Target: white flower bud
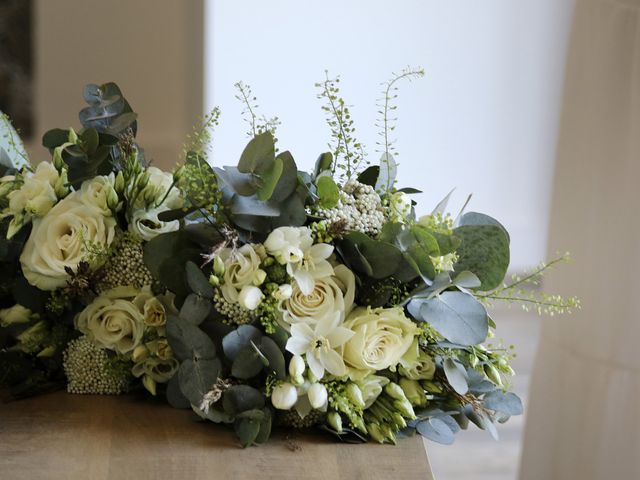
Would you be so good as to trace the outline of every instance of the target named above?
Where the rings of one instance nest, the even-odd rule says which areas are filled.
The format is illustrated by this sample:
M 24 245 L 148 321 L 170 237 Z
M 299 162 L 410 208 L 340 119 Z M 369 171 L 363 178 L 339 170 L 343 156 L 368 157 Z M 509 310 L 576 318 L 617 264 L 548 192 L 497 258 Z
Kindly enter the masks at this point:
M 323 384 L 319 383 L 315 383 L 310 386 L 307 392 L 308 398 L 312 408 L 317 409 L 322 409 L 327 406 L 328 398 L 328 393 L 326 388 Z
M 143 361 L 148 357 L 149 353 L 149 351 L 146 346 L 142 345 L 138 345 L 134 350 L 131 358 L 134 363 L 139 363 Z
M 11 325 L 17 324 L 28 323 L 31 319 L 32 314 L 31 310 L 19 304 L 17 304 L 12 307 L 5 309 L 0 310 L 0 327 L 7 327 Z
M 238 302 L 240 306 L 249 310 L 254 310 L 258 307 L 262 300 L 262 291 L 258 287 L 250 285 L 246 285 L 240 290 L 238 298 Z
M 271 397 L 271 402 L 276 409 L 285 410 L 290 410 L 295 404 L 297 402 L 298 396 L 296 387 L 290 383 L 281 383 L 273 389 Z
M 283 284 L 278 287 L 278 288 L 273 294 L 276 299 L 282 301 L 288 300 L 292 296 L 293 292 L 293 287 L 289 284 Z
M 354 383 L 349 383 L 347 386 L 347 394 L 350 400 L 356 405 L 361 408 L 365 407 L 365 403 L 361 389 Z
M 302 384 L 304 380 L 303 377 L 306 368 L 304 360 L 300 355 L 294 355 L 291 360 L 289 366 L 289 373 L 291 377 L 295 384 Z
M 341 415 L 336 412 L 330 412 L 327 416 L 327 421 L 330 427 L 334 429 L 337 433 L 342 433 L 343 429 Z
M 148 375 L 144 375 L 143 379 L 142 377 L 142 382 L 144 386 L 151 394 L 155 396 L 156 394 L 156 382 L 152 377 Z
M 265 280 L 267 275 L 265 271 L 261 269 L 258 269 L 255 273 L 255 275 L 253 280 L 253 284 L 257 286 L 261 285 Z
M 225 266 L 224 261 L 220 257 L 216 255 L 213 262 L 213 270 L 216 276 L 220 277 L 224 276 L 225 270 Z

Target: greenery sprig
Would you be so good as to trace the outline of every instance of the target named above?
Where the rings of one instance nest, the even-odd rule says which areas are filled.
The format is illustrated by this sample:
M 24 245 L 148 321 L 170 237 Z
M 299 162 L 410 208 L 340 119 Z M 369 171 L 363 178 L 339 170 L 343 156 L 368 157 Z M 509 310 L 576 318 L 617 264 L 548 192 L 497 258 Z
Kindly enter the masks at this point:
M 250 86 L 240 81 L 234 84 L 239 93 L 235 96 L 244 106 L 242 113 L 245 121 L 249 124 L 250 128 L 246 135 L 252 138 L 266 132 L 270 132 L 274 138 L 274 142 L 277 142 L 276 133 L 277 129 L 281 123 L 277 116 L 269 118 L 263 115 L 258 117 L 256 110 L 260 107 L 257 103 L 257 98 L 254 94 Z

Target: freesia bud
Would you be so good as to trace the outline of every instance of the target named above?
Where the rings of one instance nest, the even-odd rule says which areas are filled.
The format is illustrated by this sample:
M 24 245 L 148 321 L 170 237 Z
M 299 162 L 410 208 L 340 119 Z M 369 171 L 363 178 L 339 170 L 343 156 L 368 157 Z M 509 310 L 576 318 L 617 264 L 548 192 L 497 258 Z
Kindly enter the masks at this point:
M 395 383 L 391 382 L 384 387 L 385 393 L 395 400 L 406 401 L 407 399 L 401 387 Z
M 261 285 L 265 280 L 267 275 L 265 271 L 261 269 L 258 269 L 255 273 L 254 279 L 253 280 L 253 284 L 257 286 Z
M 32 314 L 31 310 L 19 304 L 17 304 L 12 307 L 5 309 L 0 310 L 0 327 L 7 327 L 11 325 L 18 324 L 28 323 L 31 319 Z
M 290 383 L 284 383 L 277 385 L 273 390 L 271 396 L 271 402 L 276 409 L 285 410 L 290 410 L 295 404 L 297 402 L 298 396 L 296 387 Z
M 274 293 L 274 297 L 278 300 L 283 301 L 288 299 L 292 296 L 293 290 L 291 285 L 289 284 L 284 284 L 279 286 L 277 290 Z
M 122 193 L 124 190 L 124 185 L 125 187 L 124 180 L 124 176 L 122 171 L 119 171 L 115 178 L 114 187 L 117 193 Z
M 309 387 L 307 394 L 312 408 L 316 409 L 320 409 L 324 408 L 327 404 L 328 400 L 328 393 L 326 388 L 323 384 L 319 383 L 315 383 Z
M 357 406 L 364 409 L 365 403 L 361 389 L 354 383 L 349 383 L 346 388 L 347 388 L 347 394 L 350 400 Z
M 156 383 L 154 379 L 148 375 L 144 375 L 142 382 L 145 388 L 154 396 L 156 395 Z
M 240 305 L 242 307 L 252 311 L 258 307 L 262 300 L 262 291 L 258 287 L 250 285 L 245 285 L 241 290 L 238 297 L 238 302 Z
M 145 345 L 138 345 L 134 350 L 131 358 L 134 363 L 139 363 L 143 361 L 148 357 L 149 353 L 149 351 Z
M 332 429 L 338 433 L 342 433 L 343 431 L 342 420 L 340 415 L 336 412 L 330 412 L 327 416 L 327 422 Z
M 50 345 L 39 352 L 37 355 L 38 358 L 51 358 L 56 352 L 56 347 L 52 345 Z
M 498 386 L 502 386 L 502 380 L 499 372 L 498 371 L 493 365 L 489 364 L 485 364 L 484 367 L 484 371 L 488 378 L 492 381 Z
M 416 380 L 412 380 L 405 378 L 400 378 L 400 385 L 406 397 L 412 406 L 425 406 L 427 402 L 427 398 L 421 385 Z
M 382 432 L 379 425 L 375 423 L 371 423 L 367 425 L 367 432 L 371 438 L 379 443 L 384 443 L 385 439 L 385 437 Z
M 119 203 L 119 198 L 115 190 L 113 189 L 109 189 L 109 191 L 107 195 L 107 205 L 110 210 L 115 211 L 116 211 Z
M 224 276 L 225 270 L 225 265 L 223 260 L 219 256 L 215 256 L 213 263 L 213 270 L 215 274 L 216 275 L 220 277 Z
M 300 355 L 294 355 L 291 360 L 289 364 L 289 373 L 291 377 L 295 384 L 302 384 L 304 381 L 303 376 L 306 368 L 304 360 Z
M 209 280 L 210 285 L 211 285 L 214 287 L 216 287 L 220 285 L 220 280 L 218 276 L 214 275 L 210 275 Z

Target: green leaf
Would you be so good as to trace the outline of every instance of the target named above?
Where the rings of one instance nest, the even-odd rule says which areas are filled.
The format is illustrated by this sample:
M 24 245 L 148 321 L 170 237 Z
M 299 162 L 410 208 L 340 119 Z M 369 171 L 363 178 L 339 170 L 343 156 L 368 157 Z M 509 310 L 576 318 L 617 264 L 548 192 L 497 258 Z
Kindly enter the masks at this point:
M 357 180 L 361 183 L 375 188 L 380 172 L 380 166 L 371 166 L 366 169 L 359 175 Z
M 187 283 L 193 292 L 202 297 L 209 299 L 213 299 L 213 289 L 204 273 L 202 271 L 193 261 L 187 261 L 185 267 Z
M 281 203 L 294 194 L 298 185 L 298 169 L 294 159 L 289 151 L 284 151 L 275 158 L 282 160 L 283 166 L 283 170 L 273 193 L 271 196 L 271 201 Z
M 509 247 L 509 239 L 503 228 L 498 225 L 463 225 L 454 230 L 455 235 L 463 241 L 457 251 L 459 259 L 454 267 L 455 271 L 461 271 L 468 270 L 478 276 L 482 283 L 478 290 L 487 291 L 492 290 L 497 287 L 503 282 L 509 263 L 510 256 Z
M 184 395 L 180 389 L 179 375 L 174 375 L 167 384 L 166 395 L 168 403 L 174 408 L 181 409 L 186 409 L 191 408 L 191 403 Z
M 260 431 L 261 421 L 250 418 L 238 418 L 234 424 L 234 429 L 238 437 L 243 448 L 250 446 L 254 443 Z
M 494 225 L 500 227 L 503 231 L 509 240 L 509 235 L 507 230 L 499 221 L 492 217 L 488 215 L 476 212 L 468 212 L 461 216 L 458 221 L 456 226 L 481 225 Z
M 251 345 L 242 349 L 233 361 L 231 373 L 235 377 L 242 380 L 247 380 L 252 378 L 259 374 L 263 369 L 264 365 L 260 353 L 255 350 Z
M 333 164 L 333 156 L 331 152 L 326 152 L 321 154 L 320 154 L 315 164 L 314 173 L 314 177 L 318 177 L 323 171 L 330 170 Z
M 52 150 L 68 142 L 69 134 L 69 129 L 60 129 L 56 128 L 48 131 L 43 135 L 42 141 L 42 145 L 50 150 Z
M 196 326 L 202 323 L 209 315 L 212 309 L 212 305 L 210 300 L 197 294 L 193 293 L 187 296 L 180 310 L 180 318 Z
M 99 145 L 99 136 L 97 131 L 93 128 L 89 128 L 84 130 L 79 136 L 79 140 L 81 141 L 83 150 L 89 155 L 93 155 L 96 151 Z
M 265 406 L 265 399 L 262 393 L 253 387 L 246 385 L 234 385 L 225 391 L 223 398 L 223 405 L 225 412 L 235 415 L 248 410 L 261 409 Z
M 265 335 L 260 342 L 259 348 L 261 352 L 268 361 L 267 370 L 273 371 L 278 379 L 283 380 L 286 376 L 286 372 L 285 359 L 282 351 L 278 346 L 275 341 Z
M 258 435 L 255 440 L 255 443 L 260 444 L 266 443 L 270 436 L 272 427 L 272 417 L 271 410 L 267 408 L 263 409 L 264 415 L 260 423 L 260 431 Z
M 223 349 L 225 356 L 232 361 L 234 361 L 241 351 L 247 348 L 251 347 L 251 342 L 257 343 L 263 335 L 259 329 L 251 325 L 242 325 L 225 336 L 222 341 Z
M 458 291 L 446 291 L 433 298 L 413 298 L 408 305 L 409 312 L 415 319 L 427 322 L 433 326 L 437 331 L 450 341 L 462 345 L 476 345 L 481 343 L 486 339 L 488 332 L 488 319 L 486 309 L 471 295 Z
M 329 209 L 336 207 L 340 198 L 339 195 L 340 190 L 337 185 L 331 177 L 327 175 L 323 175 L 316 180 L 317 192 L 319 199 L 319 203 L 322 208 Z
M 477 288 L 481 285 L 481 281 L 476 275 L 471 272 L 467 271 L 461 271 L 453 280 L 453 284 L 458 287 L 466 288 L 471 289 Z
M 264 201 L 269 200 L 272 196 L 283 171 L 283 161 L 281 157 L 276 157 L 270 169 L 260 176 L 262 185 L 258 190 L 256 195 L 259 200 Z
M 275 146 L 273 136 L 268 131 L 255 136 L 247 145 L 242 153 L 238 166 L 238 170 L 243 173 L 249 173 L 264 174 L 271 169 L 275 160 Z
M 443 368 L 447 379 L 449 383 L 458 394 L 465 395 L 469 389 L 466 376 L 466 372 L 463 366 L 451 358 L 445 358 L 443 362 Z
M 180 366 L 178 373 L 178 379 L 181 392 L 189 401 L 193 405 L 199 406 L 204 396 L 213 386 L 217 381 L 221 366 L 218 359 L 195 359 L 186 359 Z
M 435 442 L 447 445 L 453 444 L 455 437 L 450 427 L 441 418 L 433 417 L 417 424 L 416 429 L 421 435 Z
M 351 232 L 344 236 L 343 243 L 347 246 L 346 250 L 352 253 L 347 260 L 353 260 L 353 267 L 362 269 L 362 267 L 368 270 L 367 265 L 372 270 L 362 272 L 376 279 L 387 278 L 395 273 L 402 260 L 402 255 L 399 249 L 395 246 L 389 243 L 374 240 L 360 232 Z M 364 258 L 365 262 L 360 262 L 355 253 L 357 252 Z
M 167 321 L 167 339 L 177 359 L 182 360 L 195 358 L 208 359 L 214 358 L 216 354 L 216 350 L 215 345 L 209 336 L 196 326 L 180 318 L 173 315 L 169 315 Z

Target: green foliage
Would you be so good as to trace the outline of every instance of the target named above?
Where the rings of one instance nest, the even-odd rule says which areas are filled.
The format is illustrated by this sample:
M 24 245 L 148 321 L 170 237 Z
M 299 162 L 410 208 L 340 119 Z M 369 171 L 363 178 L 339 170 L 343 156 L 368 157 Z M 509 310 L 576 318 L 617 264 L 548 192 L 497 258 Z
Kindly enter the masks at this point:
M 137 129 L 137 125 L 136 121 L 137 115 L 124 97 L 118 86 L 114 83 L 107 83 L 100 85 L 90 84 L 85 87 L 83 95 L 85 100 L 89 106 L 81 110 L 79 116 L 81 124 L 87 129 L 94 129 L 98 132 L 108 134 L 119 138 L 126 130 L 131 130 L 134 136 Z
M 319 202 L 320 207 L 328 209 L 334 208 L 337 206 L 339 199 L 339 188 L 330 176 L 325 175 L 320 177 L 316 180 L 317 192 L 319 198 Z
M 243 115 L 245 120 L 249 125 L 251 129 L 247 132 L 247 136 L 254 137 L 267 132 L 273 136 L 276 142 L 276 131 L 280 123 L 278 117 L 267 118 L 265 115 L 258 117 L 256 111 L 258 109 L 257 98 L 253 93 L 250 86 L 242 82 L 238 82 L 234 85 L 238 91 L 236 97 L 244 106 Z
M 339 82 L 339 77 L 332 79 L 328 76 L 328 72 L 325 72 L 326 77 L 324 81 L 315 85 L 320 91 L 317 98 L 326 102 L 322 109 L 326 115 L 332 138 L 333 157 L 332 174 L 335 178 L 337 172 L 343 184 L 357 174 L 360 168 L 366 161 L 363 145 L 355 139 L 355 129 L 350 110 L 344 99 L 340 97 Z

